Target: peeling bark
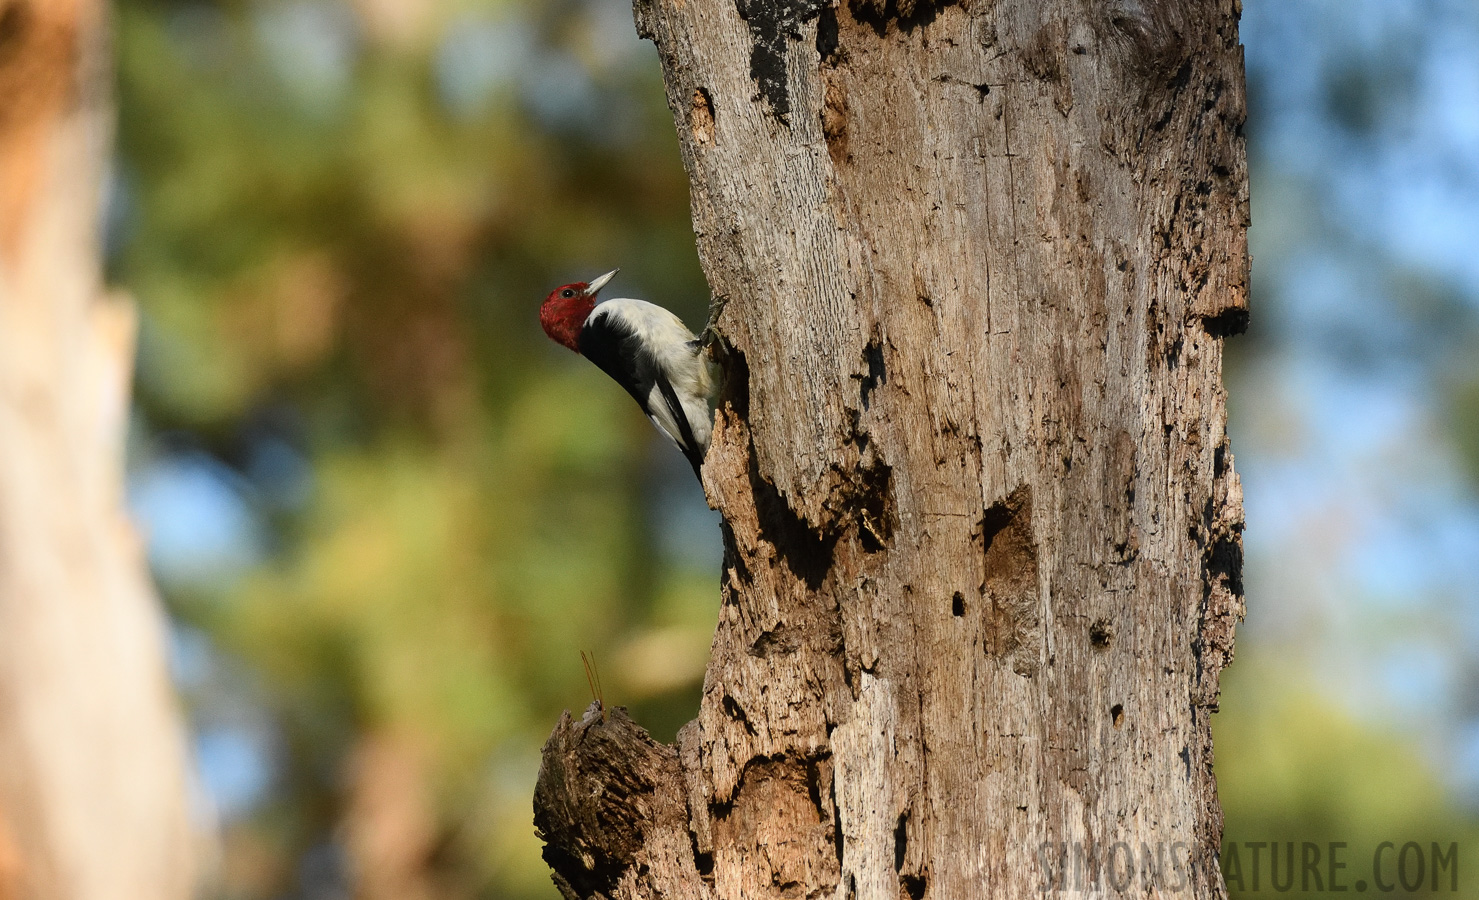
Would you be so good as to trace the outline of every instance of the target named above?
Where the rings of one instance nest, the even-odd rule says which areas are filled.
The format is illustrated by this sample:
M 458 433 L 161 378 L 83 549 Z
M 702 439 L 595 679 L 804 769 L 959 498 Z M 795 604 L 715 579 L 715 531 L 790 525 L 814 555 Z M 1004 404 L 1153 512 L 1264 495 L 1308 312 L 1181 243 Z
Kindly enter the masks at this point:
M 1209 723 L 1241 610 L 1241 496 L 1226 436 L 1221 344 L 1247 322 L 1247 183 L 1236 0 L 637 0 L 637 27 L 657 45 L 690 179 L 700 255 L 715 293 L 728 299 L 716 328 L 726 387 L 703 479 L 726 524 L 723 600 L 699 718 L 682 731 L 676 751 L 654 745 L 622 758 L 621 779 L 599 776 L 556 730 L 536 801 L 557 876 L 570 896 L 667 896 L 658 880 L 707 897 L 1031 897 L 1062 888 L 1125 896 L 1180 889 L 1202 899 L 1226 896 L 1215 862 L 1221 836 Z M 608 852 L 611 835 L 589 824 L 581 851 L 616 865 L 597 885 L 570 876 L 569 811 L 548 802 L 550 772 L 569 782 L 681 785 L 691 850 L 657 854 L 678 811 L 670 797 L 614 830 L 641 846 Z M 1119 880 L 1101 864 L 1117 843 L 1158 862 L 1160 873 Z M 1059 852 L 1088 860 L 1080 882 L 1057 882 Z

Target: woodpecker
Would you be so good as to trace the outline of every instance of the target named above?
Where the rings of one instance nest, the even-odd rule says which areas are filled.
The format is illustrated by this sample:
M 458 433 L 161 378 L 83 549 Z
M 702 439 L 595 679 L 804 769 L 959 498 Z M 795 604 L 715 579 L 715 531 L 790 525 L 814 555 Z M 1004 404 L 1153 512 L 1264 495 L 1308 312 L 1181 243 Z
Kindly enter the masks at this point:
M 590 360 L 623 387 L 633 397 L 655 426 L 675 443 L 697 475 L 711 438 L 715 376 L 699 340 L 674 313 L 654 304 L 634 299 L 612 299 L 597 303 L 597 294 L 620 270 L 613 270 L 588 283 L 580 282 L 559 286 L 548 295 L 540 310 L 540 322 L 548 337 Z

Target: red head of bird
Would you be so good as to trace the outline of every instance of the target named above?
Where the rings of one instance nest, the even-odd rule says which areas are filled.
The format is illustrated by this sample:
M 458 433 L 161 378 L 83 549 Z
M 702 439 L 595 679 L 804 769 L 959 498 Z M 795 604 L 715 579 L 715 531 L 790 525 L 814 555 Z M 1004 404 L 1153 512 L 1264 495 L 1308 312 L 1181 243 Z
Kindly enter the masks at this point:
M 579 352 L 578 339 L 582 327 L 595 306 L 597 293 L 616 275 L 619 270 L 613 270 L 588 283 L 580 282 L 563 285 L 550 292 L 540 309 L 540 319 L 543 329 L 550 338 L 574 351 Z

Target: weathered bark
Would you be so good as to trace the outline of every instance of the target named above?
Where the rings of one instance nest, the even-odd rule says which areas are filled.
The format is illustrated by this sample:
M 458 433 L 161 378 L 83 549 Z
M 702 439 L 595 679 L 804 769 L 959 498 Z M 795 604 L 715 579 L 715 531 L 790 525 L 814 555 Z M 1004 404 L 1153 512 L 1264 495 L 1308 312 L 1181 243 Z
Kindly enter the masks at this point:
M 1221 834 L 1208 721 L 1241 610 L 1241 499 L 1225 432 L 1221 342 L 1246 322 L 1247 263 L 1243 77 L 1234 0 L 638 0 L 638 28 L 657 43 L 691 181 L 700 254 L 715 293 L 729 300 L 719 323 L 727 388 L 704 481 L 726 524 L 724 596 L 699 718 L 680 734 L 678 754 L 631 755 L 615 789 L 682 778 L 692 847 L 676 859 L 649 852 L 671 810 L 624 829 L 644 852 L 570 854 L 572 829 L 592 848 L 608 840 L 596 823 L 542 807 L 551 860 L 570 895 L 641 896 L 624 866 L 647 865 L 649 883 L 692 884 L 709 897 L 1035 897 L 1047 886 L 1122 896 L 1178 888 L 1200 898 L 1225 896 L 1215 862 Z M 559 731 L 546 749 L 545 780 L 562 768 L 590 776 L 585 760 Z M 1165 868 L 1147 884 L 1145 851 Z
M 190 879 L 182 729 L 164 662 L 163 622 L 137 539 L 122 510 L 122 460 L 132 362 L 133 314 L 126 301 L 105 296 L 100 281 L 99 208 L 111 129 L 105 8 L 99 0 L 0 0 L 0 899 L 167 900 L 189 896 Z

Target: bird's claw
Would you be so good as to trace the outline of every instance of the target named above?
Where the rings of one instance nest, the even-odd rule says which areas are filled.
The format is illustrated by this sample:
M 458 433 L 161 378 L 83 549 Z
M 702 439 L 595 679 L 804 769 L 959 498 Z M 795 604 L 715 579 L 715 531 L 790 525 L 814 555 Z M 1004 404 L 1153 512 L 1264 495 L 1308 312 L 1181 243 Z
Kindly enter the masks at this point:
M 718 321 L 729 300 L 728 295 L 712 294 L 710 299 L 708 320 L 700 335 L 700 342 L 702 347 L 707 348 L 716 340 L 720 338 L 717 329 Z

